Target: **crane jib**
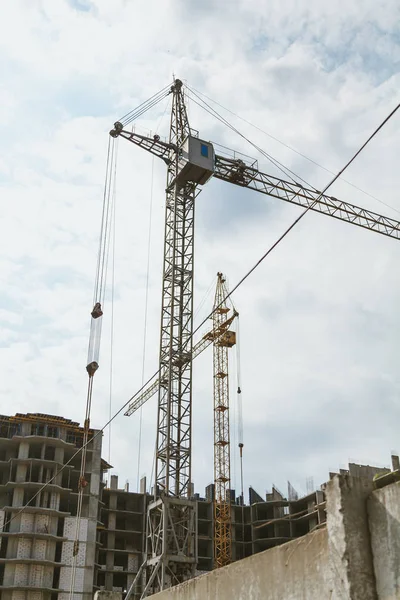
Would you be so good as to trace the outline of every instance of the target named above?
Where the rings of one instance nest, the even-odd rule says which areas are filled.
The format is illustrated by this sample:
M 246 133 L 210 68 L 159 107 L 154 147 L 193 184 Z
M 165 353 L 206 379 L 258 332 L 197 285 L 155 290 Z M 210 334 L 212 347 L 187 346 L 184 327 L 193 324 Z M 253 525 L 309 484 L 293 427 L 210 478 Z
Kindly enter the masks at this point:
M 218 179 L 268 195 L 279 199 L 332 217 L 381 234 L 396 239 L 400 240 L 400 222 L 396 220 L 343 201 L 310 188 L 266 174 L 240 160 L 215 155 L 213 176 Z M 161 140 L 159 136 L 147 137 L 136 133 L 122 130 L 116 122 L 115 127 L 109 134 L 113 137 L 120 136 L 160 158 L 168 165 L 170 161 L 170 153 L 176 151 L 176 145 Z
M 274 177 L 247 166 L 242 162 L 226 158 L 216 155 L 214 177 L 218 179 L 232 183 L 241 187 L 245 187 L 259 192 L 312 210 L 390 237 L 400 240 L 400 222 L 390 218 L 340 200 L 332 196 L 323 195 L 317 190 L 312 189 Z

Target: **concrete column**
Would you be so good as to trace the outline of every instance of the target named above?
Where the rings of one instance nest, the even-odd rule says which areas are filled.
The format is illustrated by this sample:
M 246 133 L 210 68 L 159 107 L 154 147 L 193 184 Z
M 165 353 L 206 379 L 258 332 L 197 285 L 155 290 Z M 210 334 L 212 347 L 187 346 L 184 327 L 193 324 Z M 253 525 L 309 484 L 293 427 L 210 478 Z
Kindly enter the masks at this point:
M 28 466 L 25 464 L 18 464 L 16 470 L 15 481 L 18 482 L 26 482 L 27 480 L 27 474 Z
M 400 483 L 394 483 L 372 493 L 368 500 L 368 508 L 373 558 L 379 600 L 388 600 L 400 598 Z
M 345 598 L 351 600 L 377 600 L 375 580 L 373 565 L 367 514 L 367 498 L 373 488 L 372 481 L 347 475 L 336 475 L 327 485 L 326 492 L 327 524 L 332 575 L 333 588 L 337 598 Z
M 29 454 L 29 442 L 21 441 L 23 442 L 20 442 L 18 450 L 18 458 L 23 459 L 24 459 L 28 458 Z
M 13 493 L 13 497 L 12 506 L 14 507 L 18 507 L 23 506 L 24 494 L 24 489 L 22 488 L 15 488 Z
M 31 423 L 27 422 L 22 422 L 21 427 L 21 433 L 23 436 L 27 436 L 31 435 L 31 430 L 32 426 Z

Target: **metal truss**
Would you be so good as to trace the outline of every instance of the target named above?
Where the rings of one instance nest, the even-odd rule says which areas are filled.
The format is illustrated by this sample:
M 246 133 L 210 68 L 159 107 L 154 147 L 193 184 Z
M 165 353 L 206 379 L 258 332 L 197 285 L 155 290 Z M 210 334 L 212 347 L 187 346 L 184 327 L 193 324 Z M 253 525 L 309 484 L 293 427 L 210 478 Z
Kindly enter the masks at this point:
M 159 387 L 155 488 L 154 493 L 156 502 L 149 505 L 147 519 L 147 583 L 143 597 L 185 580 L 195 574 L 197 541 L 194 515 L 195 503 L 189 500 L 191 495 L 192 365 L 193 295 L 194 206 L 197 193 L 196 184 L 189 182 L 179 183 L 179 149 L 190 132 L 182 89 L 182 83 L 177 79 L 172 88 L 173 96 L 170 127 L 168 168 L 167 175 L 161 325 L 159 369 L 163 375 Z
M 192 370 L 193 291 L 194 211 L 195 199 L 198 193 L 197 184 L 179 180 L 179 155 L 183 142 L 191 133 L 187 115 L 181 81 L 176 79 L 171 88 L 173 96 L 171 113 L 169 142 L 165 143 L 157 136 L 150 138 L 131 132 L 124 131 L 121 123 L 117 122 L 110 134 L 114 137 L 120 136 L 161 158 L 168 166 L 167 175 L 160 346 L 159 371 L 162 375 L 158 388 L 158 412 L 155 481 L 154 494 L 156 501 L 149 506 L 147 518 L 147 537 L 146 562 L 143 568 L 146 573 L 146 583 L 142 598 L 194 576 L 196 564 L 197 541 L 194 514 L 196 502 L 189 500 L 191 494 Z
M 320 191 L 313 189 L 269 175 L 258 170 L 257 161 L 253 161 L 251 165 L 245 163 L 242 159 L 232 158 L 216 155 L 214 177 L 221 180 L 262 193 L 305 208 L 311 207 L 312 210 L 378 233 L 390 237 L 400 240 L 400 222 L 396 220 L 365 209 L 328 195 L 321 195 Z M 140 145 L 156 156 L 169 160 L 165 158 L 169 145 L 157 139 L 143 137 L 133 133 L 125 132 L 128 140 Z M 117 135 L 113 129 L 111 135 Z
M 215 490 L 214 513 L 214 567 L 224 567 L 231 562 L 231 510 L 230 487 L 230 442 L 229 419 L 229 384 L 228 361 L 228 347 L 233 344 L 225 335 L 214 340 L 213 347 L 213 358 L 214 370 L 213 374 L 214 388 L 214 476 Z M 214 330 L 223 327 L 227 320 L 229 311 L 225 300 L 227 293 L 224 276 L 219 272 L 218 276 L 214 305 L 213 320 Z
M 307 208 L 311 207 L 311 210 L 333 217 L 376 232 L 389 237 L 400 239 L 400 223 L 393 219 L 378 214 L 326 195 L 321 196 L 321 192 L 262 173 L 256 168 L 246 165 L 244 161 L 216 156 L 214 177 L 242 187 L 246 187 L 270 196 Z

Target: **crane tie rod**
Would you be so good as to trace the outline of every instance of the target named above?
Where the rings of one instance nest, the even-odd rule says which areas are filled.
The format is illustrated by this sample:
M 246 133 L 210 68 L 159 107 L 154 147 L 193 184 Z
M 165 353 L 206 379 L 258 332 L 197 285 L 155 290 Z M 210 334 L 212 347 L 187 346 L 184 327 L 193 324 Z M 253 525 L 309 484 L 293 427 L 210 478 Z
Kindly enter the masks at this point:
M 198 98 L 212 110 L 215 110 L 203 100 L 200 96 L 207 99 L 243 122 L 249 125 L 298 155 L 305 159 L 316 166 L 324 170 L 334 176 L 335 172 L 327 168 L 284 142 L 236 113 L 225 107 L 220 103 L 201 92 L 197 90 L 192 86 L 190 87 L 186 85 L 191 92 L 196 94 L 197 98 Z M 372 193 L 367 192 L 351 182 L 345 179 L 341 180 L 355 189 L 375 200 L 398 213 L 400 213 L 400 210 L 376 197 Z M 225 124 L 231 127 L 227 120 Z M 249 143 L 253 143 L 246 138 L 245 138 Z M 197 103 L 199 107 L 201 105 Z M 212 114 L 209 110 L 209 114 Z M 223 119 L 222 115 L 220 119 Z
M 47 482 L 43 484 L 27 503 L 9 519 L 4 522 L 0 531 L 3 532 L 8 525 L 24 512 L 47 486 L 51 484 L 56 478 L 88 445 L 98 437 L 102 436 L 105 429 L 121 414 L 131 401 L 129 398 L 100 429 L 85 443 L 72 456 Z M 262 262 L 278 245 L 311 208 L 309 206 L 263 255 L 255 264 L 239 281 L 232 289 L 219 305 L 214 308 L 203 320 L 192 333 L 192 338 L 200 329 L 212 316 L 215 311 L 234 293 Z M 321 195 L 329 188 L 352 163 L 382 128 L 394 115 L 400 107 L 400 102 L 393 110 L 375 130 L 367 140 L 325 188 Z M 142 386 L 138 391 L 137 394 L 143 391 L 150 382 L 160 373 L 158 369 Z
M 119 121 L 123 126 L 127 126 L 132 122 L 137 119 L 161 101 L 167 96 L 171 93 L 171 85 L 167 85 L 161 90 L 139 105 L 134 109 L 125 114 Z
M 266 158 L 279 170 L 292 180 L 298 186 L 298 179 L 317 192 L 317 190 L 308 182 L 265 151 L 259 146 L 253 142 L 212 107 L 202 98 L 198 94 L 194 89 L 187 85 L 190 92 L 195 95 L 202 104 L 198 102 L 191 96 L 191 100 L 208 113 L 241 137 L 251 145 L 256 150 Z M 394 207 L 343 179 L 343 181 L 386 206 L 397 212 L 400 212 Z M 371 139 L 379 130 L 393 115 L 399 107 L 397 106 L 391 114 L 382 123 L 378 130 L 373 133 Z M 348 165 L 347 164 L 337 176 L 335 180 L 340 177 Z M 364 146 L 359 149 L 360 153 L 370 140 L 368 139 Z M 201 94 L 213 102 L 224 108 L 220 104 Z M 329 172 L 333 174 L 332 171 L 325 169 Z M 229 110 L 225 109 L 237 116 Z M 248 123 L 245 119 L 241 119 Z

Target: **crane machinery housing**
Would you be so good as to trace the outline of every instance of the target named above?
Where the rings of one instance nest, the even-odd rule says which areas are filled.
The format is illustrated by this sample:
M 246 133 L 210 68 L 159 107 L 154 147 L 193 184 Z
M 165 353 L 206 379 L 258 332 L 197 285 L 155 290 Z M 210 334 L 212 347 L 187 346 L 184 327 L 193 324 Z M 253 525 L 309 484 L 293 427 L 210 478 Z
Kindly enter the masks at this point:
M 221 156 L 215 153 L 213 144 L 199 138 L 197 132 L 189 124 L 182 81 L 175 79 L 169 90 L 154 96 L 143 109 L 172 94 L 169 141 L 164 143 L 158 135 L 147 137 L 124 128 L 129 121 L 117 121 L 109 134 L 114 138 L 121 137 L 162 159 L 167 165 L 164 248 L 159 366 L 157 433 L 154 499 L 148 508 L 146 557 L 135 580 L 144 576 L 145 583 L 142 589 L 142 598 L 192 577 L 195 573 L 197 558 L 195 519 L 195 504 L 191 499 L 192 477 L 191 467 L 192 445 L 192 401 L 194 234 L 194 216 L 196 199 L 203 185 L 212 177 L 274 197 L 396 239 L 400 239 L 400 222 L 350 204 L 310 187 L 306 187 L 294 181 L 290 182 L 261 172 L 255 162 L 249 164 L 241 158 Z

